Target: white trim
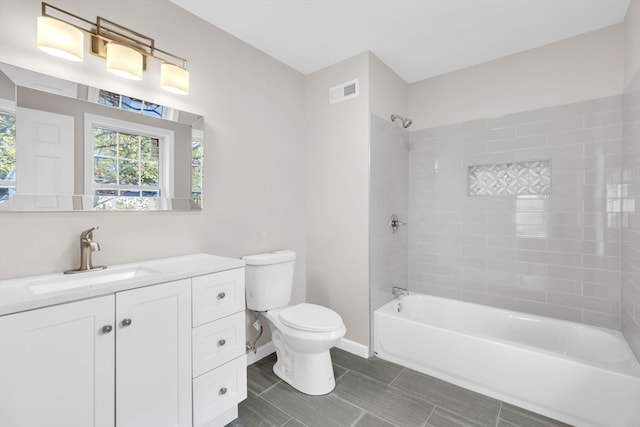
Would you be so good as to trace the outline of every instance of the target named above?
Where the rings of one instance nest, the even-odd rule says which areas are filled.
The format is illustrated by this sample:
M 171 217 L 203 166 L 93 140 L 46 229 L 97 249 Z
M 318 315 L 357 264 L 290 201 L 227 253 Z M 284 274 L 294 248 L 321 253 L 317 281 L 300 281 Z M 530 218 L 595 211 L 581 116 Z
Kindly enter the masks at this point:
M 159 170 L 160 174 L 160 193 L 162 198 L 171 198 L 174 194 L 174 154 L 175 138 L 173 130 L 145 125 L 135 122 L 120 120 L 109 117 L 86 113 L 84 115 L 84 137 L 85 135 L 84 178 L 85 194 L 94 194 L 94 148 L 93 126 L 103 126 L 107 128 L 125 132 L 130 132 L 155 138 L 159 138 L 163 142 L 160 144 L 161 150 Z
M 268 356 L 276 351 L 276 349 L 271 340 L 257 348 L 257 350 L 255 354 L 252 352 L 247 353 L 247 366 L 248 366 L 257 362 Z
M 345 338 L 342 338 L 335 346 L 335 347 L 353 354 L 359 356 L 363 358 L 369 358 L 370 354 L 369 353 L 369 347 L 365 345 L 356 342 Z
M 16 105 L 15 101 L 8 99 L 4 98 L 0 98 L 0 110 L 1 110 L 6 113 L 15 115 L 16 111 Z

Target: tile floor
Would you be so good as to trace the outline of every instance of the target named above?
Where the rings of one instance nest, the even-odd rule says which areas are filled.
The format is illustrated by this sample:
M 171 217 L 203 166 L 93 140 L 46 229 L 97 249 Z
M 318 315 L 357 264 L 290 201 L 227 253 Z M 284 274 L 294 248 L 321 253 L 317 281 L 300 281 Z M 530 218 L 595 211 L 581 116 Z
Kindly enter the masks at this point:
M 273 374 L 274 354 L 248 367 L 248 398 L 239 405 L 239 418 L 226 427 L 260 427 L 264 426 L 307 427 L 382 427 L 405 426 L 434 427 L 534 427 L 567 426 L 562 423 L 530 412 L 514 406 L 459 387 L 375 357 L 367 360 L 335 348 L 331 350 L 337 386 L 333 392 L 324 396 L 309 396 L 296 391 Z

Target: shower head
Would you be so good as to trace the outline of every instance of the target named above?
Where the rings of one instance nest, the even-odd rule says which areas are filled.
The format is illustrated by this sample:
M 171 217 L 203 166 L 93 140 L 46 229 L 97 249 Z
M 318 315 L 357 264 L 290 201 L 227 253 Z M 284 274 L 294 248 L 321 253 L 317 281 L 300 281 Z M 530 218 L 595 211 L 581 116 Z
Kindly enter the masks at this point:
M 391 114 L 391 120 L 393 123 L 397 119 L 401 120 L 403 128 L 407 128 L 412 125 L 412 120 L 409 119 L 405 117 L 393 114 Z

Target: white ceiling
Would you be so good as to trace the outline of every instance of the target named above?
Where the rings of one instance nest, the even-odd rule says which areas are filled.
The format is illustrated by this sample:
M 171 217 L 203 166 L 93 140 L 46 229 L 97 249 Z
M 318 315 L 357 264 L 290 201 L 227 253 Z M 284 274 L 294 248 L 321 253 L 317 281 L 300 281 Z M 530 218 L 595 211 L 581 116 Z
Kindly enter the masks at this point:
M 171 0 L 172 2 L 305 74 L 313 72 L 365 51 L 371 51 L 409 83 L 498 58 L 622 22 L 631 0 Z

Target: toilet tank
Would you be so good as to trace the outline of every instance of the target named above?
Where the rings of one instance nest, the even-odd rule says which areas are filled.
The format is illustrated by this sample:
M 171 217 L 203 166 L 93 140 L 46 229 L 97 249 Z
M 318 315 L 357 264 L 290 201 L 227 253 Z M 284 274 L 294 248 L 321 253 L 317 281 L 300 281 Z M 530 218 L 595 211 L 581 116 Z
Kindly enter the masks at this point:
M 245 273 L 245 287 L 247 308 L 256 311 L 264 311 L 271 310 L 285 306 L 290 302 L 293 280 L 294 265 L 296 256 L 295 252 L 288 250 L 281 250 L 272 252 L 245 256 L 241 258 L 246 262 Z

